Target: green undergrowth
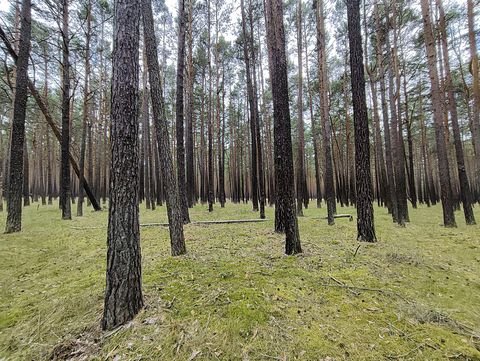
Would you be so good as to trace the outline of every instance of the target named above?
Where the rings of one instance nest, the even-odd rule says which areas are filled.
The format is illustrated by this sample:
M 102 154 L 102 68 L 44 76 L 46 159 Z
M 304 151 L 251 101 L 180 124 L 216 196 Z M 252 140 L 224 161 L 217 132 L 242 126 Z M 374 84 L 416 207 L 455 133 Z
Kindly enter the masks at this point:
M 86 212 L 84 217 L 61 222 L 58 207 L 32 205 L 24 210 L 24 231 L 14 235 L 0 235 L 0 359 L 17 360 L 69 359 L 78 360 L 416 360 L 480 360 L 480 226 L 465 227 L 461 213 L 457 213 L 458 229 L 446 229 L 441 226 L 441 207 L 410 209 L 411 222 L 404 229 L 394 225 L 384 209 L 375 208 L 375 220 L 379 242 L 373 245 L 356 243 L 356 223 L 337 218 L 335 226 L 328 226 L 324 219 L 326 209 L 308 208 L 299 222 L 304 254 L 292 257 L 284 256 L 284 237 L 273 232 L 273 209 L 267 208 L 267 222 L 213 225 L 189 225 L 184 228 L 189 254 L 176 258 L 170 257 L 168 233 L 165 227 L 141 228 L 145 308 L 133 322 L 112 332 L 103 332 L 99 329 L 105 280 L 106 236 L 107 212 Z M 191 211 L 192 220 L 244 219 L 258 217 L 247 205 L 228 204 L 224 210 L 217 207 L 211 215 L 201 204 Z M 166 222 L 165 207 L 149 212 L 141 206 L 141 223 Z M 355 214 L 354 208 L 339 208 L 339 213 Z M 3 228 L 6 215 L 2 212 L 0 219 Z M 480 222 L 480 213 L 477 206 L 476 217 Z

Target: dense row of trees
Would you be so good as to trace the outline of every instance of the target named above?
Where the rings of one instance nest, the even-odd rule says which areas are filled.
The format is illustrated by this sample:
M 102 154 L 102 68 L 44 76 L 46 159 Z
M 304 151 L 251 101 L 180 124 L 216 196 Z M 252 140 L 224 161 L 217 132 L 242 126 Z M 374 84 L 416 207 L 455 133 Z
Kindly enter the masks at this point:
M 238 3 L 218 0 L 178 0 L 176 22 L 163 1 L 135 0 L 60 2 L 40 1 L 31 18 L 31 1 L 23 0 L 21 4 L 13 3 L 0 32 L 7 61 L 0 70 L 0 162 L 1 196 L 7 197 L 7 233 L 21 231 L 22 200 L 26 207 L 31 201 L 51 204 L 58 196 L 63 219 L 72 219 L 72 202 L 77 202 L 77 217 L 83 214 L 84 196 L 96 211 L 109 199 L 107 284 L 103 328 L 112 328 L 132 318 L 142 306 L 139 203 L 151 210 L 166 203 L 173 256 L 186 253 L 182 225 L 190 221 L 188 208 L 197 203 L 207 204 L 210 212 L 227 202 L 252 202 L 252 209 L 264 219 L 266 204 L 275 205 L 275 230 L 286 234 L 286 254 L 302 252 L 297 219 L 313 198 L 319 208 L 325 199 L 329 225 L 333 225 L 337 205 L 356 205 L 358 241 L 376 241 L 372 201 L 384 206 L 401 227 L 409 220 L 409 207 L 442 203 L 445 227 L 456 226 L 455 211 L 462 206 L 467 225 L 475 224 L 472 206 L 480 200 L 480 86 L 475 26 L 475 2 L 433 1 L 387 0 L 379 2 L 308 0 L 242 0 Z

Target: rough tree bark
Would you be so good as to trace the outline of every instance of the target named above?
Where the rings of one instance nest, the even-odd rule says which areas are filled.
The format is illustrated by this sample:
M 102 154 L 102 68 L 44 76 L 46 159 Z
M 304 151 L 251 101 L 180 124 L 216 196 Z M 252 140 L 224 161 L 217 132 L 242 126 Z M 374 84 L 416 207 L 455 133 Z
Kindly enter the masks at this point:
M 111 142 L 111 177 L 108 232 L 107 241 L 108 245 L 105 302 L 102 323 L 102 329 L 113 329 L 133 319 L 143 306 L 143 299 L 141 285 L 141 260 L 139 218 L 139 177 L 138 173 L 139 159 L 138 120 L 139 76 L 139 36 L 140 0 L 116 0 L 114 6 L 114 40 L 112 57 Z
M 180 205 L 183 216 L 184 223 L 190 223 L 186 192 L 185 171 L 185 158 L 184 135 L 184 80 L 185 58 L 185 49 L 186 35 L 185 22 L 186 24 L 185 0 L 178 0 L 178 45 L 177 62 L 176 85 L 176 136 L 177 144 L 176 142 L 177 173 L 177 177 L 180 201 Z
M 286 236 L 285 253 L 291 255 L 302 252 L 295 207 L 293 154 L 292 147 L 287 68 L 287 60 L 285 44 L 285 34 L 283 20 L 283 0 L 266 0 L 267 41 L 269 53 L 269 63 L 274 113 L 274 139 L 276 194 L 276 224 L 278 219 Z M 278 223 L 275 230 L 279 230 Z
M 70 140 L 70 71 L 69 48 L 70 39 L 69 30 L 69 0 L 63 0 L 62 3 L 62 50 L 62 125 L 61 158 L 61 183 L 60 202 L 62 213 L 62 220 L 71 220 L 71 191 L 70 168 L 69 158 Z
M 352 97 L 354 113 L 355 148 L 356 182 L 357 232 L 357 240 L 361 241 L 372 242 L 376 241 L 372 200 L 372 186 L 370 170 L 370 151 L 369 138 L 368 117 L 366 103 L 365 82 L 363 56 L 361 32 L 360 19 L 360 0 L 352 0 L 347 2 L 348 26 L 348 30 L 350 53 L 351 82 L 352 90 Z
M 5 233 L 21 232 L 22 208 L 22 195 L 24 168 L 24 161 L 25 125 L 27 98 L 28 72 L 28 66 L 30 50 L 31 28 L 31 0 L 23 0 L 22 3 L 19 48 L 18 58 L 16 62 L 15 93 L 12 125 L 11 132 L 9 170 L 9 178 L 7 194 L 7 216 Z

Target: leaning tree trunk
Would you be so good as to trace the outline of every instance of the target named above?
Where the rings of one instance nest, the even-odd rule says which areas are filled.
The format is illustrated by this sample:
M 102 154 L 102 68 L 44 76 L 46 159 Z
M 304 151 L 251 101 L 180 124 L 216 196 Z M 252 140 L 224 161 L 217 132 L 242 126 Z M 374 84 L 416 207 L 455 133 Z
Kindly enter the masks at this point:
M 5 233 L 21 232 L 22 206 L 22 194 L 24 170 L 24 161 L 25 125 L 27 98 L 28 72 L 28 66 L 30 50 L 31 28 L 31 0 L 23 0 L 22 4 L 21 21 L 18 58 L 16 62 L 15 93 L 10 146 L 10 155 L 9 178 L 7 196 L 7 219 Z
M 360 20 L 360 0 L 352 0 L 347 2 L 348 26 L 348 31 L 350 51 L 351 84 L 352 88 L 352 97 L 354 113 L 355 149 L 356 181 L 357 230 L 357 237 L 358 241 L 374 242 L 376 241 L 372 200 L 372 187 L 370 169 L 370 149 L 369 138 L 368 117 L 366 104 L 365 83 Z
M 168 132 L 168 127 L 165 110 L 157 51 L 157 41 L 155 36 L 155 32 L 151 0 L 142 0 L 142 5 L 144 37 L 146 49 L 149 78 L 154 121 L 158 147 L 160 149 L 159 154 L 162 169 L 163 183 L 166 200 L 167 211 L 170 228 L 171 252 L 174 257 L 186 253 L 185 243 L 183 229 L 184 216 L 181 207 L 181 202 L 175 176 Z
M 286 236 L 285 253 L 291 255 L 302 252 L 295 207 L 293 153 L 292 147 L 288 84 L 286 47 L 283 19 L 283 0 L 266 0 L 267 41 L 269 52 L 269 63 L 274 113 L 274 139 L 276 191 L 276 211 L 281 222 Z
M 424 38 L 426 50 L 431 87 L 431 91 L 433 112 L 438 159 L 438 164 L 441 192 L 444 226 L 447 227 L 456 227 L 451 187 L 450 184 L 450 174 L 449 165 L 443 120 L 441 92 L 439 84 L 439 79 L 437 71 L 437 60 L 434 35 L 430 18 L 430 7 L 429 0 L 421 0 L 424 29 Z
M 139 161 L 138 120 L 139 76 L 139 34 L 140 0 L 116 0 L 114 6 L 114 40 L 112 57 L 111 142 L 111 177 L 108 232 L 107 241 L 108 245 L 105 300 L 102 329 L 113 329 L 133 319 L 143 306 L 143 299 L 141 285 L 141 260 L 139 218 L 139 177 L 138 173 Z

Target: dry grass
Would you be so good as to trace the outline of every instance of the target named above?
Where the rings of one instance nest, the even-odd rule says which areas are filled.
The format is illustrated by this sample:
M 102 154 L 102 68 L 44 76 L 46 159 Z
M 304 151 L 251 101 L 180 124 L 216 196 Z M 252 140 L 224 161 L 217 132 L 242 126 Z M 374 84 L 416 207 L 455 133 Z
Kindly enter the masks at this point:
M 480 322 L 480 234 L 478 226 L 465 227 L 458 212 L 459 229 L 440 228 L 441 207 L 411 209 L 412 224 L 405 229 L 394 226 L 384 209 L 375 209 L 379 244 L 371 245 L 355 243 L 355 223 L 340 218 L 332 228 L 317 218 L 325 214 L 325 209 L 309 208 L 299 222 L 305 254 L 294 257 L 283 256 L 283 237 L 273 232 L 273 222 L 246 224 L 190 225 L 185 228 L 188 251 L 186 256 L 175 258 L 169 256 L 168 234 L 166 228 L 142 228 L 143 279 L 146 307 L 134 321 L 112 333 L 101 332 L 98 326 L 102 308 L 105 266 L 107 213 L 86 212 L 86 216 L 69 222 L 61 221 L 57 207 L 39 207 L 35 205 L 25 210 L 24 232 L 16 235 L 0 235 L 0 287 L 0 358 L 15 360 L 69 359 L 86 360 L 374 360 L 386 359 L 407 360 L 480 360 L 479 344 Z M 192 220 L 255 218 L 248 206 L 227 204 L 226 209 L 209 214 L 202 205 L 192 210 Z M 165 208 L 153 212 L 142 210 L 141 222 L 165 222 Z M 273 219 L 273 209 L 267 209 L 267 218 Z M 356 214 L 353 209 L 346 208 L 340 212 Z

